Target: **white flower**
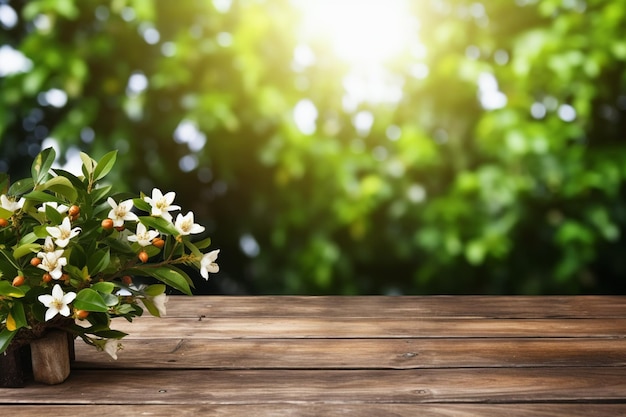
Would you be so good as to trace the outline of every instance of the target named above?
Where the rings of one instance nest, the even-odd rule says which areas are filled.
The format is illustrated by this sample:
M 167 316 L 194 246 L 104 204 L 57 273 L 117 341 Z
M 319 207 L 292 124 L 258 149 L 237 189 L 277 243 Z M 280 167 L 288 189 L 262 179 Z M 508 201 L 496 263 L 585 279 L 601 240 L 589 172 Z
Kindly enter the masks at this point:
M 168 299 L 167 295 L 164 293 L 161 294 L 156 296 L 152 298 L 152 302 L 153 302 L 161 317 L 165 316 L 166 314 L 166 308 L 165 304 L 167 303 Z
M 118 351 L 122 349 L 122 346 L 117 339 L 108 339 L 104 345 L 103 350 L 108 354 L 115 360 L 117 360 L 118 359 L 117 354 Z
M 23 197 L 16 201 L 14 199 L 10 199 L 5 195 L 4 194 L 0 196 L 0 206 L 4 209 L 9 211 L 12 212 L 19 211 L 17 210 L 22 209 L 25 203 L 25 199 Z
M 200 233 L 206 229 L 204 227 L 198 224 L 194 223 L 194 216 L 193 212 L 188 212 L 184 217 L 179 213 L 176 218 L 175 225 L 176 230 L 182 235 L 186 235 Z
M 118 204 L 110 197 L 106 200 L 112 208 L 108 213 L 108 217 L 112 219 L 114 227 L 119 227 L 123 226 L 125 221 L 138 221 L 138 218 L 136 214 L 132 213 L 133 203 L 132 199 L 127 200 L 123 201 Z
M 37 255 L 38 258 L 42 259 L 42 261 L 37 267 L 46 271 L 50 274 L 53 279 L 58 280 L 62 275 L 62 267 L 67 265 L 67 259 L 64 257 L 62 257 L 64 251 L 61 249 L 56 251 L 44 252 L 39 252 Z
M 204 255 L 201 260 L 200 265 L 200 275 L 208 281 L 209 273 L 217 273 L 219 270 L 219 266 L 215 261 L 217 258 L 220 251 L 219 249 L 210 252 Z
M 159 235 L 159 232 L 154 230 L 147 230 L 145 226 L 141 223 L 138 223 L 135 235 L 128 236 L 128 240 L 132 242 L 137 242 L 140 246 L 144 247 L 150 245 L 152 240 Z
M 45 321 L 50 320 L 58 314 L 68 317 L 70 314 L 70 310 L 68 304 L 72 302 L 76 297 L 76 293 L 72 292 L 64 293 L 59 284 L 55 284 L 50 295 L 46 294 L 38 296 L 38 300 L 48 309 L 45 314 Z
M 53 252 L 56 248 L 52 239 L 49 235 L 48 237 L 45 238 L 45 242 L 43 246 L 42 247 L 45 252 Z
M 69 207 L 63 204 L 59 205 L 55 202 L 44 202 L 42 206 L 38 208 L 39 213 L 40 212 L 45 213 L 46 207 L 46 206 L 50 206 L 50 207 L 55 209 L 56 210 L 61 214 L 62 214 L 68 211 Z
M 79 227 L 71 228 L 70 218 L 66 217 L 63 221 L 61 225 L 56 227 L 46 227 L 46 231 L 47 231 L 49 235 L 56 239 L 55 244 L 61 248 L 65 248 L 69 242 L 69 240 L 79 234 L 81 230 Z
M 160 189 L 154 188 L 152 191 L 152 197 L 144 197 L 144 200 L 151 205 L 151 216 L 161 217 L 170 222 L 172 221 L 172 216 L 169 211 L 177 210 L 181 208 L 176 205 L 172 205 L 175 197 L 175 192 L 169 192 L 163 195 Z

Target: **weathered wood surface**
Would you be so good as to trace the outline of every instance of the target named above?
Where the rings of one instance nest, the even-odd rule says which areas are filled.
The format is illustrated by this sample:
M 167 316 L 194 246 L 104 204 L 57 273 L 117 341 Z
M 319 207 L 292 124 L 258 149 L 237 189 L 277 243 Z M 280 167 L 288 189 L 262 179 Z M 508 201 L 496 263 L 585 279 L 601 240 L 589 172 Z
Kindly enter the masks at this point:
M 626 416 L 626 297 L 612 296 L 558 297 L 211 297 L 171 297 L 166 318 L 141 317 L 131 324 L 117 320 L 115 328 L 129 332 L 117 362 L 78 341 L 72 373 L 65 383 L 51 387 L 33 382 L 20 389 L 0 389 L 0 406 L 4 415 L 21 416 L 37 414 L 44 408 L 47 415 L 96 415 L 309 416 L 355 415 L 360 416 Z
M 147 404 L 131 408 L 127 405 L 99 405 L 95 407 L 91 405 L 45 405 L 45 413 L 49 416 L 72 416 L 91 417 L 114 416 L 187 417 L 230 417 L 234 416 L 251 417 L 283 417 L 287 416 L 310 417 L 343 416 L 370 417 L 414 417 L 418 416 L 437 417 L 465 417 L 486 416 L 509 417 L 617 417 L 625 416 L 624 406 L 619 404 L 396 404 L 379 404 L 375 403 L 361 404 L 286 404 L 259 404 L 187 405 L 183 406 L 166 404 L 158 405 Z M 42 406 L 3 406 L 1 410 L 11 416 L 31 416 L 42 415 Z
M 90 368 L 102 366 L 105 362 L 109 368 L 130 368 L 145 369 L 156 368 L 185 369 L 226 368 L 231 369 L 270 368 L 303 369 L 410 369 L 452 367 L 456 368 L 477 367 L 521 367 L 626 366 L 626 339 L 540 339 L 536 338 L 498 339 L 485 338 L 457 340 L 443 339 L 295 339 L 221 340 L 181 339 L 170 338 L 166 339 L 132 339 L 124 343 L 125 348 L 116 361 L 104 355 L 94 355 L 92 347 L 76 345 L 82 359 L 73 365 L 77 368 Z
M 168 317 L 317 317 L 331 318 L 336 317 L 365 318 L 369 317 L 410 318 L 505 318 L 626 318 L 625 296 L 499 296 L 495 297 L 485 296 L 354 296 L 350 297 L 298 296 L 253 296 L 247 297 L 211 296 L 187 298 L 185 302 L 168 303 Z

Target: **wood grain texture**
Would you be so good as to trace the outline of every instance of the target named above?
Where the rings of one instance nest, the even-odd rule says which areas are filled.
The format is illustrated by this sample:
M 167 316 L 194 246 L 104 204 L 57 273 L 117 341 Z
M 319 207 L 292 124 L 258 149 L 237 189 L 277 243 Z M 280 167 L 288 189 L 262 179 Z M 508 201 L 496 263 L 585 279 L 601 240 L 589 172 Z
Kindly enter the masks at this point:
M 116 320 L 113 325 L 114 328 L 131 334 L 133 338 L 183 338 L 188 339 L 265 338 L 437 338 L 496 337 L 575 337 L 579 338 L 594 337 L 620 337 L 626 334 L 626 319 L 619 318 L 607 319 L 475 319 L 378 318 L 374 319 L 350 318 L 339 318 L 330 316 L 326 318 L 288 317 L 266 317 L 204 318 L 200 320 L 196 318 L 168 318 L 142 317 L 130 323 L 124 320 Z
M 117 361 L 87 345 L 78 342 L 71 376 L 62 385 L 48 386 L 30 381 L 21 389 L 0 389 L 0 406 L 4 415 L 23 416 L 45 413 L 49 415 L 260 416 L 486 416 L 503 417 L 532 416 L 626 416 L 626 296 L 547 297 L 485 297 L 481 296 L 391 297 L 199 297 L 172 296 L 168 305 L 168 314 L 165 318 L 141 317 L 131 323 L 116 319 L 113 327 L 129 333 Z
M 89 405 L 68 406 L 64 405 L 45 405 L 46 415 L 58 417 L 71 417 L 134 416 L 169 417 L 240 417 L 244 416 L 257 417 L 329 417 L 340 416 L 363 417 L 414 417 L 418 416 L 437 417 L 475 417 L 482 416 L 505 417 L 626 417 L 626 404 L 554 404 L 550 403 L 534 404 L 357 404 L 348 404 L 340 406 L 333 404 L 314 403 L 309 404 L 260 404 L 222 405 L 186 405 L 182 407 L 178 405 L 141 405 L 141 407 L 124 405 L 100 405 L 96 407 Z M 42 406 L 25 406 L 3 405 L 2 411 L 12 417 L 31 417 L 42 413 Z
M 393 370 L 115 370 L 75 370 L 64 384 L 46 387 L 36 384 L 20 389 L 12 399 L 11 403 L 48 404 L 65 404 L 70 397 L 75 404 L 190 404 L 323 403 L 350 404 L 383 403 L 401 403 L 408 404 L 452 402 L 495 403 L 580 402 L 592 403 L 626 401 L 626 379 L 623 368 L 582 368 L 492 368 Z M 94 386 L 107 387 L 95 391 Z
M 97 354 L 92 347 L 82 344 L 76 345 L 77 357 L 76 368 L 132 368 L 147 369 L 151 368 L 198 369 L 212 368 L 245 369 L 251 368 L 266 369 L 276 368 L 287 369 L 373 369 L 396 369 L 488 367 L 587 366 L 626 366 L 626 339 L 494 339 L 466 339 L 462 340 L 440 339 L 266 339 L 250 340 L 243 339 L 221 340 L 179 339 L 128 339 L 124 344 L 124 349 L 116 361 L 103 353 Z
M 403 318 L 593 318 L 626 318 L 626 296 L 430 296 L 351 296 L 347 297 L 307 296 L 203 296 L 190 297 L 172 296 L 167 308 L 169 317 L 310 317 Z

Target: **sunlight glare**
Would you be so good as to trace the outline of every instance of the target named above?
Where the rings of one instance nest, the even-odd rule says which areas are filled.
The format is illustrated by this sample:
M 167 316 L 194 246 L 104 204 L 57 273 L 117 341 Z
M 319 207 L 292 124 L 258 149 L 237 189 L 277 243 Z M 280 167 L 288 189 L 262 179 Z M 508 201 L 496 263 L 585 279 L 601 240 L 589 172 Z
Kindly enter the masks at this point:
M 291 0 L 302 14 L 298 44 L 294 52 L 294 70 L 300 71 L 311 65 L 323 62 L 327 63 L 333 60 L 347 64 L 348 68 L 342 80 L 345 92 L 343 103 L 345 112 L 353 112 L 362 102 L 377 103 L 396 103 L 402 98 L 404 79 L 389 67 L 400 59 L 407 61 L 424 59 L 427 52 L 419 38 L 419 22 L 410 8 L 408 0 Z M 427 78 L 428 68 L 423 65 L 416 69 L 416 77 Z
M 350 63 L 357 64 L 381 63 L 394 57 L 406 50 L 410 39 L 416 35 L 417 23 L 409 11 L 406 0 L 293 0 L 303 12 L 303 29 L 308 36 L 317 37 L 322 37 L 330 43 L 334 53 L 340 58 Z

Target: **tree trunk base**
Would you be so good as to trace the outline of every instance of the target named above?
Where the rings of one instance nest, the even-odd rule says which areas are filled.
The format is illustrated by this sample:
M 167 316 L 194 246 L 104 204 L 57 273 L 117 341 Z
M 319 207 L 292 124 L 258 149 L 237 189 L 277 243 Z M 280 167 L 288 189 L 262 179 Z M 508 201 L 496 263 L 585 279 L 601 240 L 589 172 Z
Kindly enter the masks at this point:
M 38 339 L 31 342 L 31 349 L 33 376 L 35 381 L 51 385 L 62 383 L 70 375 L 70 355 L 67 337 L 67 333 L 60 331 L 49 331 L 44 338 Z

